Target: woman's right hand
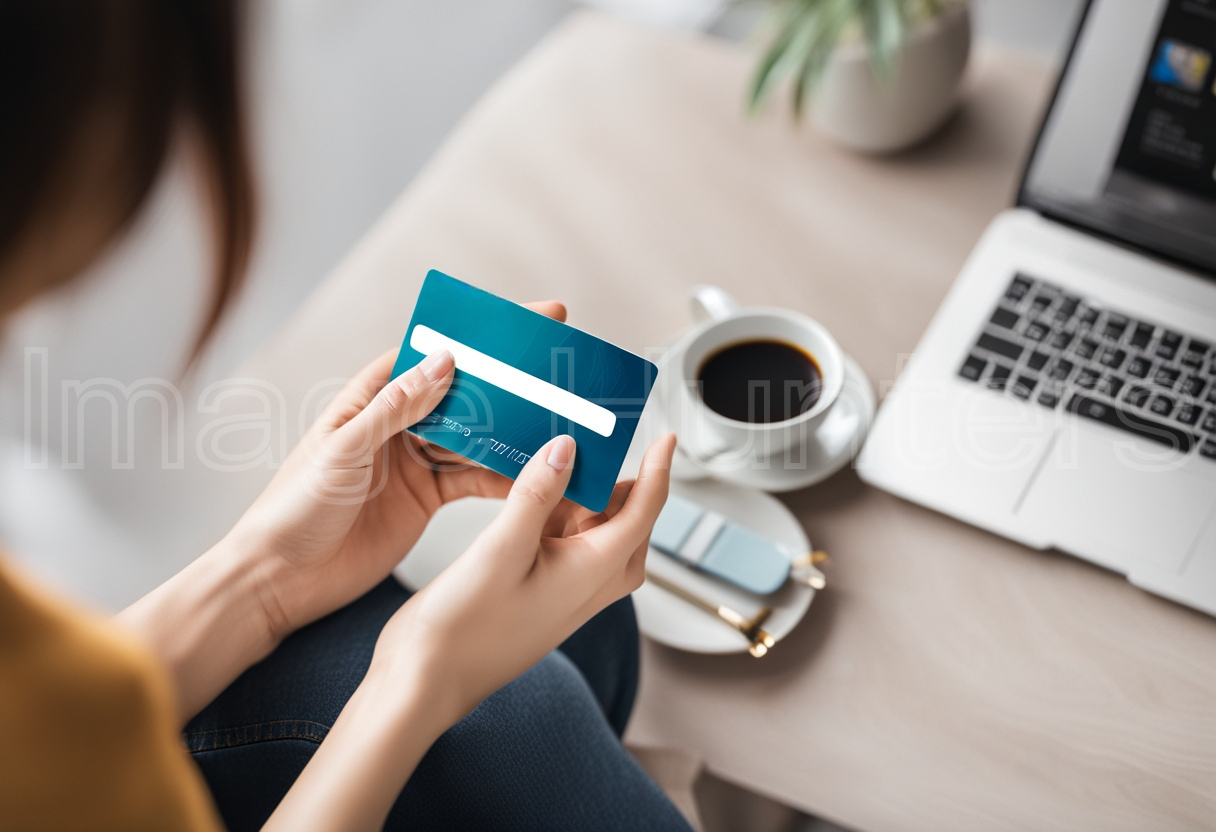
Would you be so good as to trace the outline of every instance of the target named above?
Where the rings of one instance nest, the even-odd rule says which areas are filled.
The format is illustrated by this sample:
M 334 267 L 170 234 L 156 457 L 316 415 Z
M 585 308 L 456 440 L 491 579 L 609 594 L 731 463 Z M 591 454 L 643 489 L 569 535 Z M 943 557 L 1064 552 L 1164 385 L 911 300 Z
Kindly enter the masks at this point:
M 463 555 L 398 610 L 381 631 L 368 673 L 303 771 L 264 828 L 270 830 L 379 829 L 416 765 L 434 741 L 491 693 L 528 669 L 604 607 L 642 585 L 650 532 L 666 500 L 675 436 L 669 433 L 649 448 L 635 482 L 618 485 L 606 510 L 598 515 L 562 500 L 574 462 L 574 442 L 568 435 L 552 440 L 527 463 L 511 489 L 501 513 Z
M 387 623 L 379 639 L 368 678 L 407 676 L 415 680 L 420 673 L 439 697 L 453 707 L 445 721 L 455 722 L 491 693 L 524 672 L 606 606 L 638 588 L 643 582 L 649 535 L 666 500 L 675 436 L 669 433 L 650 446 L 635 482 L 619 483 L 606 510 L 598 515 L 561 498 L 570 479 L 576 448 L 569 435 L 553 439 L 527 463 L 511 489 L 501 513 L 460 558 L 411 599 Z

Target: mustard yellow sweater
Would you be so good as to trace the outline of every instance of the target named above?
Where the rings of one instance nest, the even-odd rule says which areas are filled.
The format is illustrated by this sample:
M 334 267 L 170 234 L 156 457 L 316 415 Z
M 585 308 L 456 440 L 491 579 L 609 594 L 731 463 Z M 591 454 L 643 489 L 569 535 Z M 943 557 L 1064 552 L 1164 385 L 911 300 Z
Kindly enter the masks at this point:
M 218 830 L 221 824 L 205 785 L 181 743 L 168 679 L 149 651 L 111 622 L 78 610 L 48 595 L 0 560 L 0 830 Z

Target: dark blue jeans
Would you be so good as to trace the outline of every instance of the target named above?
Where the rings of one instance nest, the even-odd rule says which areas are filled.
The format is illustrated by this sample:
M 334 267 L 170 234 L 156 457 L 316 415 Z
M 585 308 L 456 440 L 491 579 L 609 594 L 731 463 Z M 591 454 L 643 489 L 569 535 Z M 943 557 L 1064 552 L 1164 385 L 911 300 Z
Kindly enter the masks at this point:
M 656 785 L 622 747 L 619 740 L 632 707 L 638 674 L 638 635 L 631 601 L 626 598 L 603 611 L 536 666 L 492 695 L 433 744 L 406 785 L 389 816 L 386 830 L 688 830 L 687 824 Z M 231 832 L 260 828 L 293 783 L 366 673 L 380 629 L 410 594 L 391 577 L 353 604 L 293 634 L 269 657 L 247 671 L 186 727 L 186 742 L 209 785 L 224 820 Z

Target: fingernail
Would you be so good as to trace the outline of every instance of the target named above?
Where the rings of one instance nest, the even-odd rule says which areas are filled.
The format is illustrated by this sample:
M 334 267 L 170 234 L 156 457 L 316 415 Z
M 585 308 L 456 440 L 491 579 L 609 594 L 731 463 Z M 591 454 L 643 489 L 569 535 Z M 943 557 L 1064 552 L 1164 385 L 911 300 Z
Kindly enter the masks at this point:
M 445 349 L 430 354 L 419 366 L 426 378 L 433 382 L 445 376 L 453 366 L 454 360 L 452 354 Z
M 553 468 L 560 471 L 565 470 L 569 465 L 574 455 L 575 445 L 573 438 L 568 435 L 562 435 L 555 439 L 552 445 L 546 462 Z

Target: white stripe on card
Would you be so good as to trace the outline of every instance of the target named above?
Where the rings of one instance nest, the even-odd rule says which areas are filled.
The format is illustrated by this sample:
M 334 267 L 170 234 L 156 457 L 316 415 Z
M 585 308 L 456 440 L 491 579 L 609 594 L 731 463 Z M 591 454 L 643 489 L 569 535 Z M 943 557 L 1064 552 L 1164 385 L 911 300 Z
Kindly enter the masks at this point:
M 428 354 L 445 348 L 453 355 L 456 368 L 467 374 L 535 404 L 587 428 L 605 437 L 611 436 L 615 427 L 616 417 L 612 411 L 578 396 L 562 388 L 538 378 L 444 335 L 422 324 L 416 324 L 411 334 L 410 346 L 419 353 Z

